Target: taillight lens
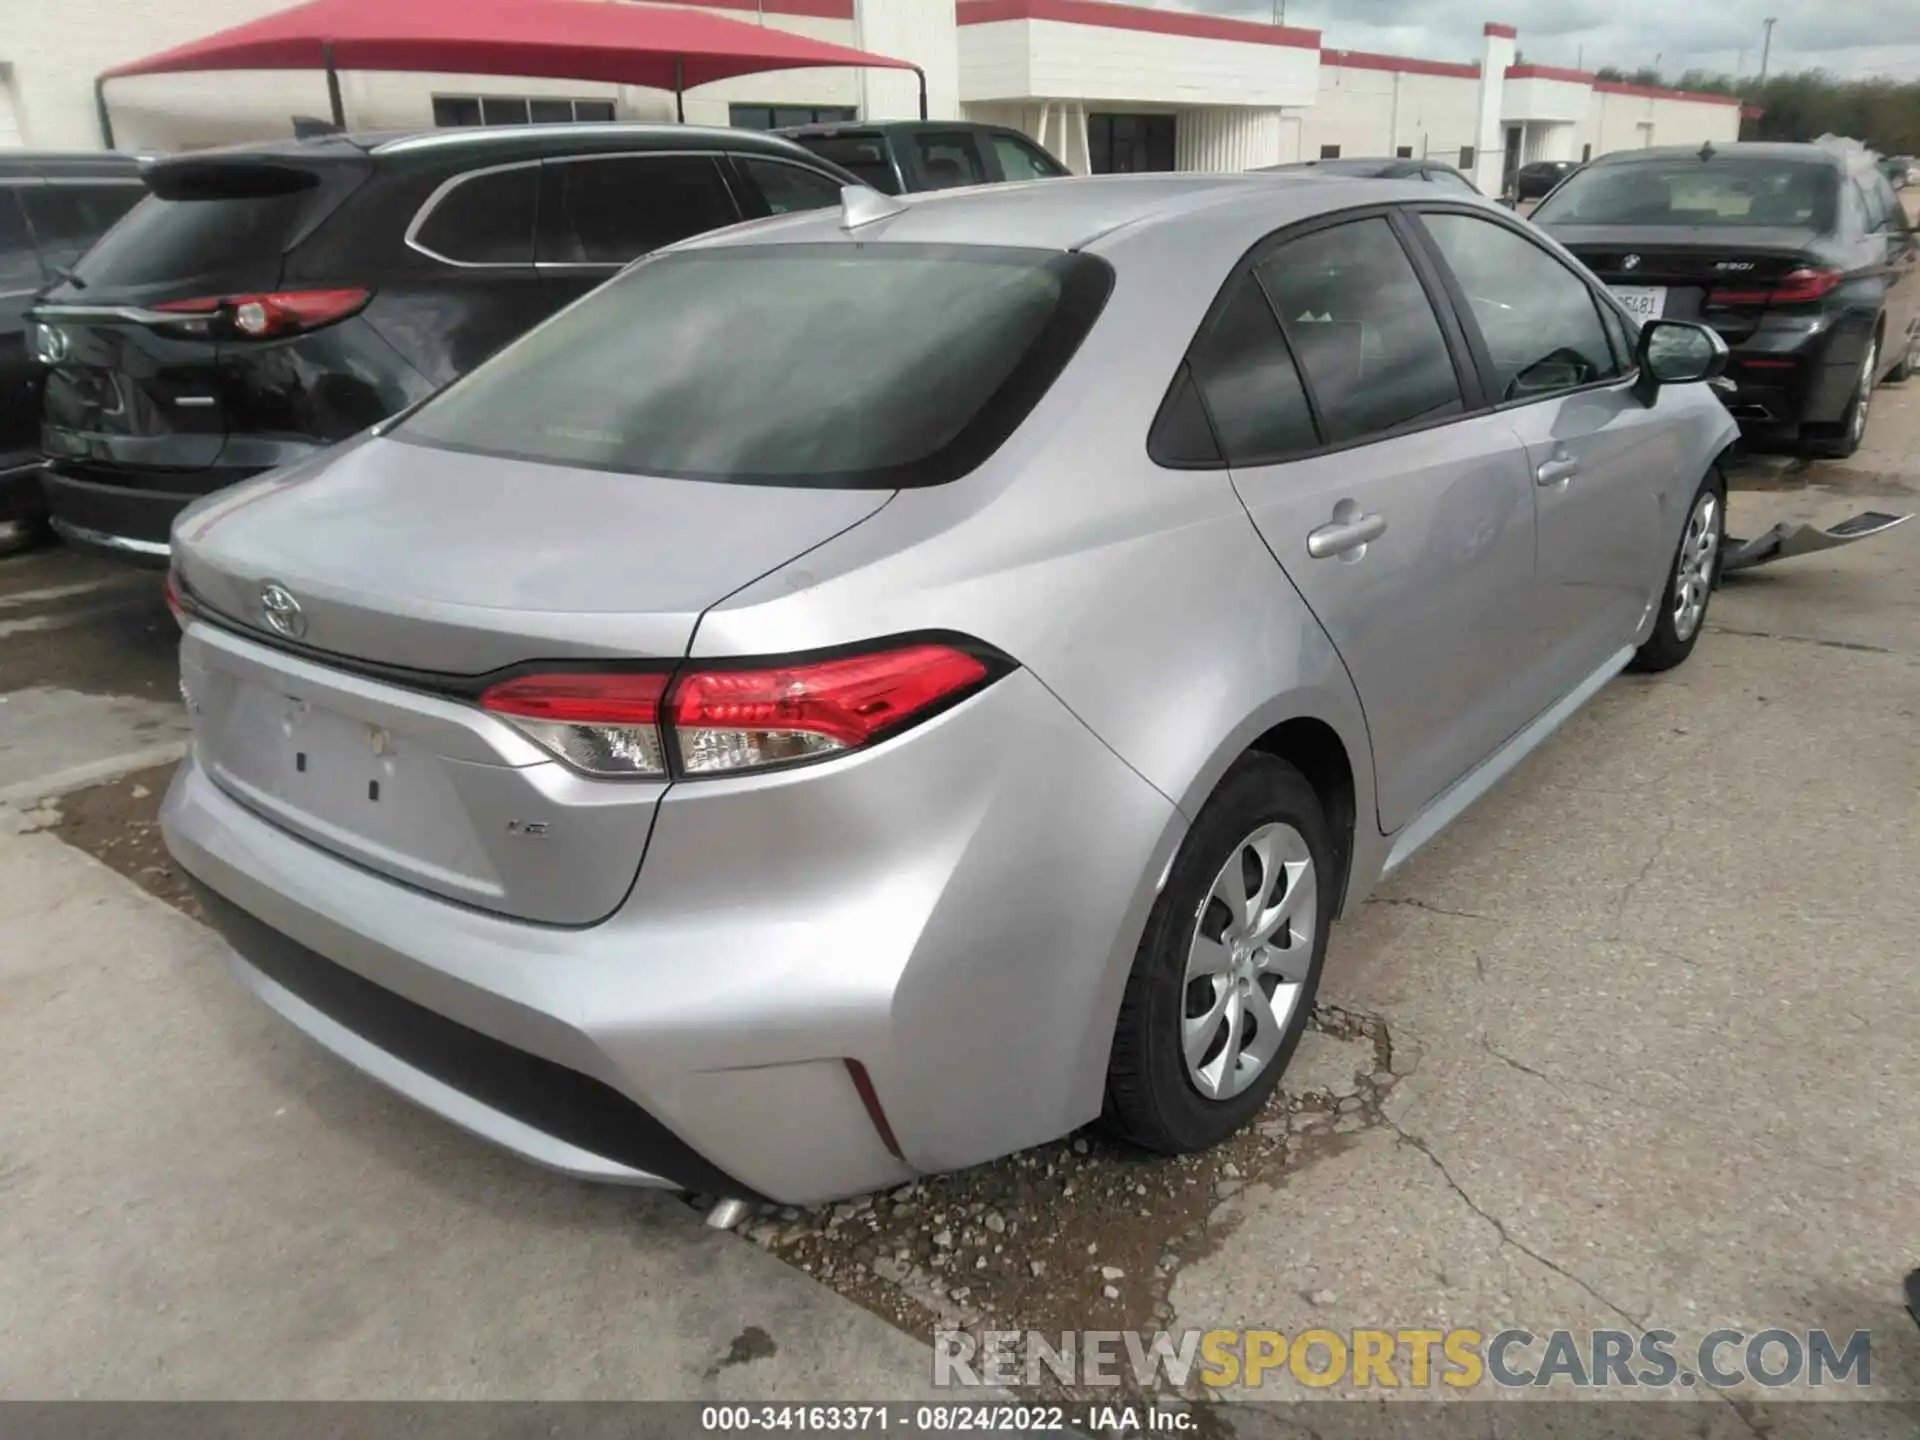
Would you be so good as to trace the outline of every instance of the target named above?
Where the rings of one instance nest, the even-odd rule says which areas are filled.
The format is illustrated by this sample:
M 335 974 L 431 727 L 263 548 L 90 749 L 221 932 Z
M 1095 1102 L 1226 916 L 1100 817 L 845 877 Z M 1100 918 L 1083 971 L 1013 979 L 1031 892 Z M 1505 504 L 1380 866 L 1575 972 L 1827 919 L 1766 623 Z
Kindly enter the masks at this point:
M 575 768 L 598 777 L 665 777 L 670 746 L 676 772 L 691 778 L 761 770 L 857 749 L 981 685 L 994 673 L 985 659 L 954 647 L 927 643 L 826 660 L 744 669 L 697 670 L 682 674 L 670 687 L 665 674 L 622 672 L 543 673 L 515 678 L 486 689 L 479 703 Z
M 670 709 L 680 767 L 689 775 L 756 769 L 825 755 L 862 746 L 930 706 L 982 682 L 990 671 L 979 657 L 946 646 L 923 644 L 865 655 L 776 668 L 697 672 L 684 676 L 674 688 Z
M 1806 303 L 1821 299 L 1839 286 L 1845 279 L 1844 273 L 1836 270 L 1811 268 L 1799 268 L 1781 277 L 1771 288 L 1756 290 L 1715 289 L 1712 293 L 1713 303 L 1735 305 Z
M 210 318 L 222 312 L 230 313 L 232 328 L 246 338 L 272 338 L 314 329 L 341 320 L 365 307 L 372 292 L 359 288 L 330 289 L 201 297 L 158 303 L 151 309 L 185 319 Z
M 187 625 L 188 618 L 181 596 L 180 586 L 175 572 L 170 568 L 166 574 L 163 586 L 163 595 L 168 608 L 178 626 L 184 631 Z
M 526 675 L 491 686 L 480 698 L 481 707 L 507 720 L 528 737 L 582 772 L 609 777 L 656 777 L 665 775 L 664 752 L 659 725 L 661 701 L 669 677 L 659 673 L 608 672 Z

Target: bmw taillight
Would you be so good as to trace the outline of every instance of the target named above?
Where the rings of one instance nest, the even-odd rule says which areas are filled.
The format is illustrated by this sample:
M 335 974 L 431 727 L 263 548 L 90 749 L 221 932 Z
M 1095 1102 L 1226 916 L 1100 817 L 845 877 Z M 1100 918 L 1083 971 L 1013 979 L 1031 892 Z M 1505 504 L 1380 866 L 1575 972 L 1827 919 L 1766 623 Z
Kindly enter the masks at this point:
M 553 672 L 518 677 L 488 688 L 479 703 L 579 771 L 604 777 L 704 777 L 765 770 L 839 754 L 882 740 L 988 683 L 1000 668 L 970 650 L 937 643 L 916 643 L 849 656 L 742 667 L 695 667 L 674 677 L 658 672 Z
M 1711 303 L 1727 305 L 1751 305 L 1805 303 L 1821 299 L 1838 287 L 1845 279 L 1845 273 L 1835 270 L 1809 267 L 1796 269 L 1784 275 L 1768 288 L 1751 290 L 1716 288 L 1711 295 Z
M 183 322 L 229 315 L 231 328 L 243 337 L 255 339 L 274 338 L 319 328 L 355 314 L 370 301 L 371 291 L 360 288 L 335 288 L 315 290 L 252 293 L 192 298 L 158 303 L 150 308 L 161 314 L 180 317 Z

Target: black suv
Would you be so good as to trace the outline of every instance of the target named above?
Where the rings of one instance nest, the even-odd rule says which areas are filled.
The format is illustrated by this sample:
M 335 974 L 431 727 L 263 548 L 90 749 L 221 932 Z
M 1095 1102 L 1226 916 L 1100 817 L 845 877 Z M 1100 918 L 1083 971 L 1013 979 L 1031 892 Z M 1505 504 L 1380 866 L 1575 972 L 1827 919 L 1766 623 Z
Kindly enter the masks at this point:
M 34 351 L 45 368 L 42 478 L 53 527 L 72 544 L 158 567 L 166 563 L 171 520 L 191 500 L 351 435 L 426 396 L 647 251 L 740 220 L 836 204 L 852 177 L 787 141 L 751 132 L 662 125 L 560 124 L 393 135 L 334 135 L 183 155 L 148 164 L 143 173 L 150 195 L 32 309 Z
M 1422 180 L 1450 189 L 1480 194 L 1478 188 L 1462 171 L 1442 161 L 1406 157 L 1351 158 L 1330 157 L 1321 159 L 1286 163 L 1258 168 L 1261 173 L 1315 173 L 1339 177 Z
M 67 155 L 0 152 L 0 521 L 34 521 L 44 508 L 39 485 L 40 374 L 27 353 L 25 314 L 34 296 L 73 262 L 144 195 L 136 158 L 120 155 Z
M 1723 147 L 1642 149 L 1603 156 L 1563 182 L 1529 217 L 1594 270 L 1637 317 L 1701 320 L 1718 331 L 1732 351 L 1728 408 L 1751 440 L 1829 456 L 1851 455 L 1864 436 L 1873 388 L 1882 378 L 1905 379 L 1920 363 L 1920 242 L 1884 175 L 1863 148 L 1812 143 L 1731 143 Z
M 1057 178 L 1071 173 L 1054 157 L 1018 130 L 990 124 L 949 121 L 905 121 L 881 123 L 823 123 L 782 129 L 772 132 L 791 139 L 816 155 L 851 172 L 871 188 L 892 195 L 982 184 Z

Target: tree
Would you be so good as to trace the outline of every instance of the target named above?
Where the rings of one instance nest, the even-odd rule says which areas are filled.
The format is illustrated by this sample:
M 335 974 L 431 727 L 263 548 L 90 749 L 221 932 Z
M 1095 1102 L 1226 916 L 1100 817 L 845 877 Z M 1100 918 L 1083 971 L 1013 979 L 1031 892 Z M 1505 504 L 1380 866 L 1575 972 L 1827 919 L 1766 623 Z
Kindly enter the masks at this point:
M 1816 70 L 1771 76 L 1765 81 L 1691 69 L 1670 82 L 1651 66 L 1627 72 L 1614 65 L 1596 70 L 1597 79 L 1739 97 L 1744 106 L 1762 112 L 1743 127 L 1743 139 L 1807 141 L 1828 133 L 1855 138 L 1884 154 L 1920 155 L 1920 82 L 1879 78 L 1850 80 Z

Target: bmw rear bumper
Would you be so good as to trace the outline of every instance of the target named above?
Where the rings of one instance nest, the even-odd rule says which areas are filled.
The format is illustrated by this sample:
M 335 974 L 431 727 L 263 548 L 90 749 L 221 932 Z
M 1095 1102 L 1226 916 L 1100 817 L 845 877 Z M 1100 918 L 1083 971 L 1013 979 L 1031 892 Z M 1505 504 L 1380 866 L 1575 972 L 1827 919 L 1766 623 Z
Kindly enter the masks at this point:
M 859 755 L 779 774 L 681 784 L 667 792 L 629 899 L 607 922 L 577 929 L 522 923 L 440 899 L 338 859 L 240 806 L 190 758 L 179 770 L 162 814 L 167 843 L 204 889 L 242 980 L 287 1019 L 346 1060 L 445 1118 L 545 1166 L 596 1179 L 811 1204 L 982 1161 L 1063 1134 L 1099 1114 L 1113 1020 L 1156 884 L 1185 827 L 1175 810 L 1023 670 L 922 726 Z M 884 1133 L 856 1085 L 848 1060 L 862 1066 L 887 1123 Z

